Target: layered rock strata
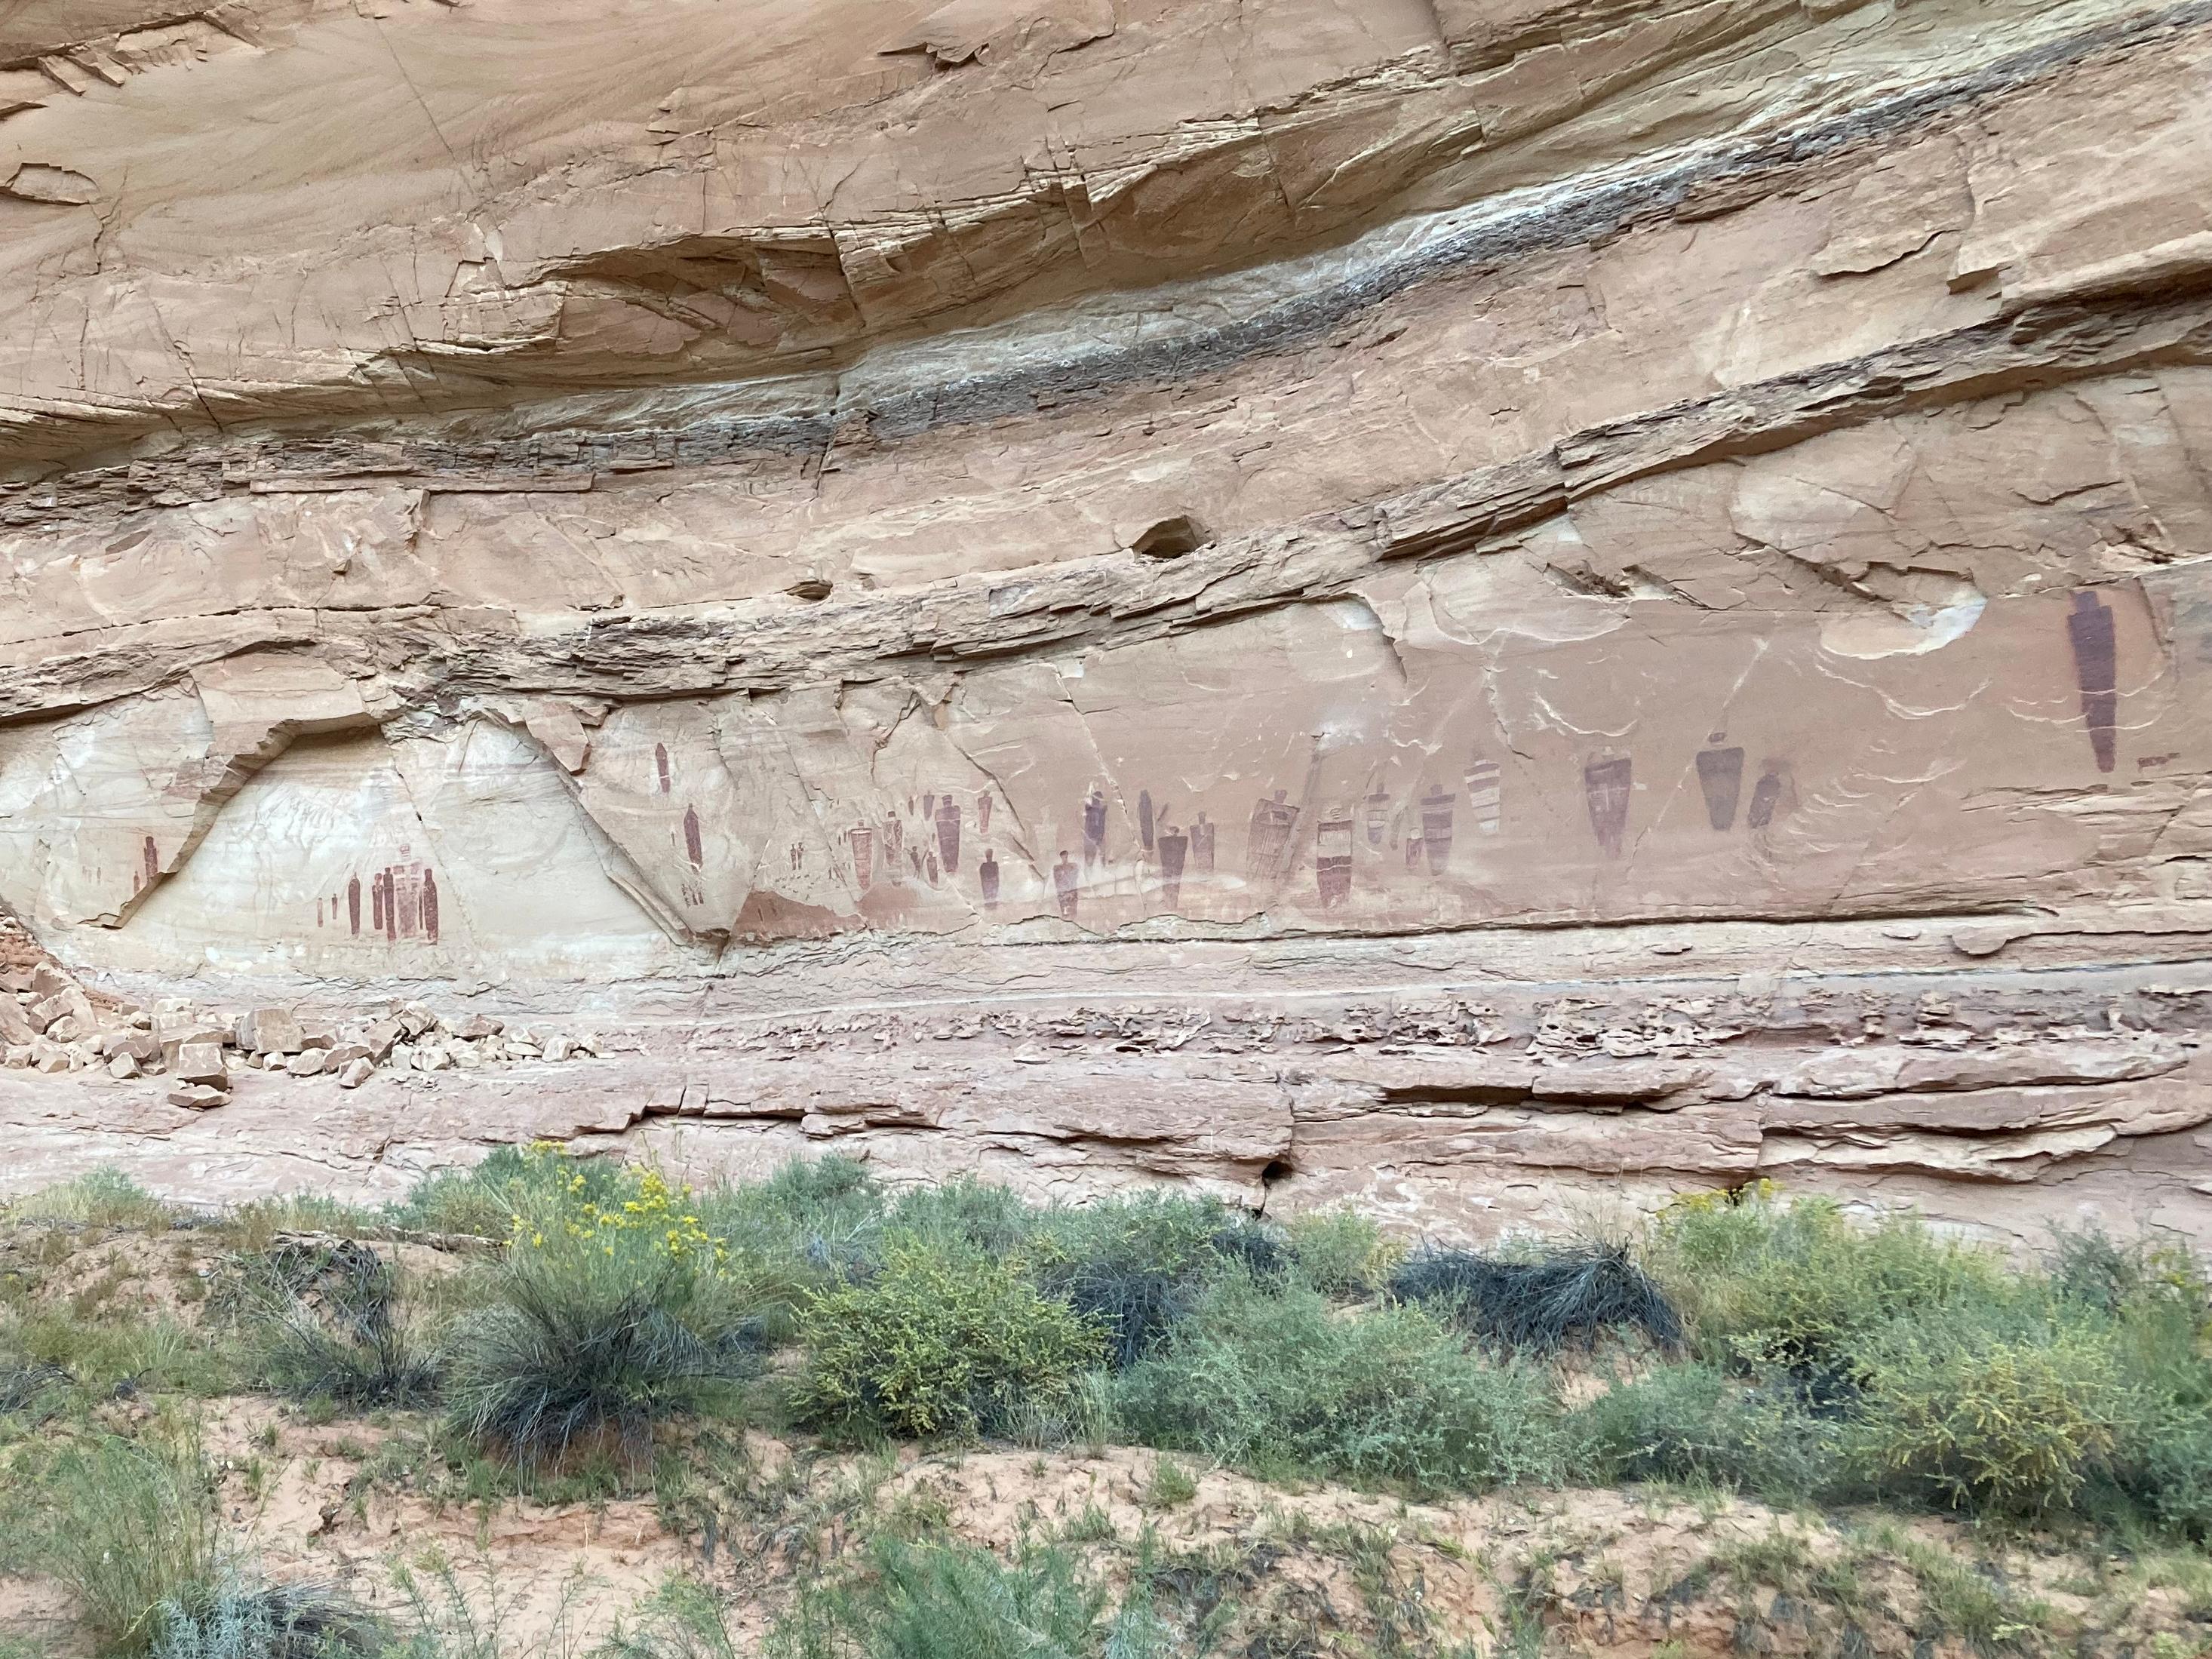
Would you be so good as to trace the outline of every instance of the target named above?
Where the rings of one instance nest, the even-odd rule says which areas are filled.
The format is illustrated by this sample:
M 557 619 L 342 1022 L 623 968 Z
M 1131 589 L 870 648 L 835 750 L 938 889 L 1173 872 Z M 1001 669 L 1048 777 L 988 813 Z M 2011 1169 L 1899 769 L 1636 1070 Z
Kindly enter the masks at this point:
M 2024 1234 L 2055 1218 L 2212 1231 L 2212 1099 L 2196 1046 L 2212 1013 L 2212 6 L 1521 3 L 816 5 L 241 3 L 191 15 L 58 0 L 0 26 L 0 899 L 93 991 L 227 1028 L 261 1007 L 356 1035 L 393 1013 L 599 1035 L 592 1066 L 385 1065 L 355 1087 L 238 1067 L 219 1111 L 167 1104 L 161 1082 L 53 1071 L 0 1074 L 15 1181 L 118 1157 L 182 1192 L 301 1180 L 375 1191 L 462 1147 L 544 1133 L 648 1144 L 701 1165 L 842 1147 L 905 1171 L 977 1165 L 1070 1193 L 1138 1178 L 1192 1178 L 1280 1208 L 1359 1196 L 1418 1226 L 1478 1232 L 1767 1176 Z

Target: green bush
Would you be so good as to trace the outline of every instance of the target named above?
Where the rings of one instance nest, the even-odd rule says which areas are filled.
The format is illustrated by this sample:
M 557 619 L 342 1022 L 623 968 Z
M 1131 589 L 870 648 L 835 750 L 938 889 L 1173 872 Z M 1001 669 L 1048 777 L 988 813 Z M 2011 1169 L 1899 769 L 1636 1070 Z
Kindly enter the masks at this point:
M 1569 1425 L 1585 1478 L 1599 1483 L 1655 1480 L 1740 1487 L 1780 1504 L 1838 1497 L 1844 1470 L 1836 1444 L 1836 1425 L 1806 1411 L 1792 1389 L 1748 1386 L 1714 1365 L 1690 1363 L 1660 1366 L 1640 1378 L 1617 1383 L 1577 1411 Z
M 2001 1257 L 1985 1249 L 1942 1238 L 1915 1218 L 1891 1218 L 1868 1227 L 1855 1224 L 1832 1200 L 1785 1198 L 1764 1182 L 1741 1194 L 1683 1199 L 1661 1214 L 1647 1251 L 1648 1264 L 1692 1330 L 1705 1357 L 1753 1369 L 1779 1365 L 1796 1371 L 1816 1391 L 1847 1385 L 1852 1352 L 1869 1334 L 1900 1316 L 1923 1317 L 1952 1307 L 2004 1304 L 2015 1288 Z
M 1846 1444 L 1869 1479 L 1895 1488 L 1927 1491 L 1952 1504 L 2019 1511 L 2063 1510 L 2092 1475 L 2107 1469 L 2142 1409 L 2110 1327 L 2067 1320 L 1997 1324 L 1938 1316 L 1928 1322 L 1897 1320 L 1863 1348 L 1857 1359 L 1863 1398 L 1846 1433 Z
M 1009 1564 L 981 1549 L 950 1543 L 909 1544 L 886 1539 L 872 1547 L 866 1569 L 851 1580 L 808 1588 L 770 1632 L 764 1650 L 769 1659 L 1152 1659 L 1170 1653 L 1164 1633 L 1140 1596 L 1113 1613 L 1108 1592 L 1061 1550 L 1034 1549 Z
M 700 1195 L 696 1207 L 706 1230 L 722 1248 L 724 1273 L 745 1287 L 746 1294 L 769 1320 L 771 1334 L 780 1339 L 789 1335 L 798 1310 L 812 1293 L 872 1271 L 879 1260 L 887 1208 L 881 1188 L 857 1160 L 835 1156 L 817 1161 L 788 1164 L 765 1182 L 712 1191 Z
M 258 1582 L 234 1570 L 222 1570 L 211 1579 L 161 1603 L 152 1623 L 156 1633 L 149 1659 L 382 1659 L 393 1652 L 383 1625 L 331 1589 L 314 1584 L 279 1585 Z
M 297 1401 L 328 1400 L 354 1408 L 420 1407 L 430 1402 L 438 1390 L 439 1370 L 431 1346 L 409 1316 L 392 1266 L 369 1245 L 349 1239 L 334 1243 L 283 1241 L 235 1258 L 211 1301 L 212 1307 L 235 1318 L 246 1332 L 261 1382 Z
M 964 1434 L 1005 1426 L 1022 1402 L 1064 1399 L 1084 1369 L 1098 1362 L 1105 1346 L 1099 1328 L 1064 1304 L 1042 1295 L 1018 1262 L 945 1237 L 924 1238 L 894 1235 L 877 1276 L 815 1296 L 800 1316 L 800 1333 L 810 1362 L 794 1401 L 806 1420 L 836 1429 L 878 1427 L 899 1435 Z
M 1140 1443 L 1202 1453 L 1266 1474 L 1308 1474 L 1401 1482 L 1421 1491 L 1458 1490 L 1558 1477 L 1566 1446 L 1550 1383 L 1543 1373 L 1521 1364 L 1487 1364 L 1432 1316 L 1407 1306 L 1339 1317 L 1318 1291 L 1299 1285 L 1273 1291 L 1239 1277 L 1224 1281 L 1171 1333 L 1160 1353 L 1133 1367 L 1121 1377 L 1115 1401 L 1122 1425 Z
M 135 1656 L 150 1653 L 165 1632 L 165 1609 L 199 1598 L 217 1577 L 217 1541 L 210 1479 L 195 1451 L 152 1449 L 111 1436 L 63 1455 L 48 1473 L 42 1522 L 34 1553 L 40 1565 L 75 1593 L 86 1626 L 105 1654 Z
M 1028 1242 L 1037 1224 L 1037 1214 L 1011 1188 L 963 1175 L 940 1184 L 911 1188 L 901 1194 L 891 1208 L 885 1224 L 885 1232 L 971 1248 L 996 1255 L 1017 1251 Z
M 401 1228 L 503 1239 L 508 1237 L 519 1213 L 553 1202 L 610 1202 L 635 1175 L 614 1158 L 571 1156 L 556 1143 L 538 1143 L 526 1147 L 498 1146 L 471 1169 L 439 1170 L 420 1181 L 405 1199 L 386 1210 L 386 1220 Z
M 574 1170 L 564 1186 L 519 1190 L 507 1253 L 494 1279 L 492 1304 L 459 1322 L 453 1334 L 447 1393 L 456 1428 L 529 1464 L 612 1436 L 632 1455 L 641 1452 L 655 1421 L 722 1402 L 755 1364 L 757 1327 L 737 1302 L 720 1269 L 720 1251 L 681 1193 L 652 1172 L 624 1171 L 608 1187 Z
M 1121 1370 L 1148 1353 L 1212 1283 L 1253 1257 L 1279 1250 L 1272 1237 L 1217 1199 L 1152 1189 L 1048 1212 L 1040 1217 L 1032 1250 L 1042 1288 L 1100 1326 L 1107 1333 L 1109 1364 Z
M 1404 1245 L 1388 1237 L 1374 1221 L 1348 1208 L 1338 1207 L 1299 1215 L 1285 1224 L 1284 1231 L 1294 1269 L 1303 1281 L 1329 1297 L 1346 1299 L 1365 1297 L 1382 1291 L 1407 1253 Z
M 72 1223 L 82 1225 L 134 1228 L 152 1231 L 167 1227 L 171 1216 L 167 1207 L 119 1170 L 104 1166 L 0 1206 L 0 1212 L 10 1219 Z
M 724 1606 L 713 1591 L 693 1578 L 675 1576 L 664 1583 L 592 1655 L 592 1659 L 739 1659 L 739 1650 Z

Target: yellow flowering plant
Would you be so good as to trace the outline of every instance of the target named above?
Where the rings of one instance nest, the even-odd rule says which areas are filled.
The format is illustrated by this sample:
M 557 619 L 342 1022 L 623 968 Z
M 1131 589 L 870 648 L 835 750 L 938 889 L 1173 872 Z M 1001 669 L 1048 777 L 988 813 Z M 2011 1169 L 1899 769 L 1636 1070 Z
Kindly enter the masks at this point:
M 557 1148 L 534 1148 L 524 1155 L 520 1176 L 508 1184 L 508 1247 L 499 1271 L 499 1301 L 462 1330 L 450 1393 L 454 1418 L 466 1432 L 507 1446 L 526 1461 L 561 1454 L 580 1439 L 613 1431 L 634 1449 L 646 1445 L 653 1420 L 702 1408 L 753 1369 L 760 1330 L 739 1285 L 721 1269 L 726 1249 L 703 1224 L 691 1192 L 656 1170 L 569 1158 Z

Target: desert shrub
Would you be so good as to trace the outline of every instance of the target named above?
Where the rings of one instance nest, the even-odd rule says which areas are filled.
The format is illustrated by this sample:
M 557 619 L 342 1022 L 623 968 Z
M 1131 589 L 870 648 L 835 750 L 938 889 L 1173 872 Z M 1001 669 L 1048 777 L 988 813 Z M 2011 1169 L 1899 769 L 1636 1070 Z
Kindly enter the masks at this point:
M 1765 1182 L 1738 1194 L 1705 1195 L 1679 1200 L 1658 1218 L 1646 1261 L 1696 1336 L 1704 1356 L 1750 1369 L 1787 1368 L 1816 1400 L 1850 1391 L 1853 1352 L 1870 1333 L 1900 1316 L 1923 1317 L 1952 1307 L 2002 1304 L 2013 1291 L 2002 1260 L 1988 1249 L 1940 1237 L 1916 1218 L 1890 1218 L 1869 1227 L 1856 1224 L 1831 1200 L 1786 1198 Z
M 528 1463 L 562 1455 L 578 1443 L 613 1437 L 633 1454 L 641 1449 L 654 1420 L 696 1411 L 725 1397 L 756 1364 L 759 1328 L 737 1302 L 719 1268 L 720 1248 L 705 1231 L 684 1194 L 652 1172 L 623 1171 L 611 1187 L 574 1170 L 564 1185 L 518 1188 L 507 1254 L 494 1278 L 492 1304 L 458 1322 L 450 1344 L 449 1413 L 459 1431 Z
M 943 1183 L 911 1188 L 901 1194 L 890 1209 L 885 1225 L 886 1233 L 925 1238 L 1001 1255 L 1018 1249 L 1028 1241 L 1036 1224 L 1036 1213 L 1011 1188 L 963 1175 Z
M 200 1595 L 217 1575 L 217 1542 L 210 1480 L 195 1451 L 152 1448 L 110 1436 L 64 1454 L 46 1473 L 43 1518 L 33 1553 L 40 1565 L 76 1594 L 84 1623 L 104 1652 L 132 1656 L 150 1653 L 163 1631 L 163 1608 Z
M 1748 1386 L 1716 1366 L 1692 1362 L 1657 1367 L 1640 1378 L 1617 1383 L 1577 1411 L 1569 1425 L 1585 1477 L 1597 1482 L 1657 1480 L 1740 1487 L 1776 1502 L 1800 1502 L 1834 1497 L 1844 1474 L 1833 1425 L 1805 1411 L 1793 1389 Z
M 56 1389 L 64 1387 L 72 1380 L 66 1368 L 33 1357 L 22 1345 L 13 1329 L 0 1330 L 0 1414 L 27 1411 L 47 1400 Z
M 1285 1246 L 1271 1229 L 1215 1198 L 1152 1189 L 1043 1213 L 1030 1252 L 1041 1285 L 1106 1331 L 1109 1366 L 1121 1370 L 1150 1352 L 1214 1282 L 1231 1273 L 1278 1279 L 1289 1259 Z
M 675 1576 L 664 1582 L 593 1653 L 592 1659 L 739 1659 L 739 1650 L 722 1601 L 708 1588 L 690 1577 Z
M 1372 1295 L 1386 1287 L 1405 1254 L 1402 1246 L 1386 1237 L 1376 1222 L 1347 1208 L 1332 1208 L 1295 1217 L 1284 1224 L 1284 1235 L 1295 1272 L 1307 1284 L 1331 1297 L 1354 1298 Z
M 1169 1651 L 1141 1597 L 1114 1613 L 1109 1595 L 1069 1554 L 1054 1548 L 1032 1549 L 1009 1564 L 981 1549 L 950 1542 L 906 1543 L 886 1538 L 872 1547 L 865 1570 L 845 1581 L 810 1587 L 770 1632 L 764 1650 L 770 1659 L 1145 1659 Z
M 1306 1473 L 1400 1482 L 1423 1491 L 1463 1489 L 1552 1477 L 1559 1471 L 1565 1443 L 1549 1384 L 1539 1372 L 1516 1364 L 1492 1365 L 1474 1356 L 1445 1325 L 1419 1308 L 1396 1307 L 1340 1318 L 1318 1292 L 1300 1285 L 1272 1291 L 1240 1276 L 1223 1281 L 1170 1335 L 1161 1351 L 1123 1374 L 1115 1397 L 1122 1424 L 1136 1440 L 1172 1449 L 1192 1450 L 1264 1473 Z
M 22 1316 L 14 1327 L 11 1347 L 52 1382 L 64 1375 L 85 1394 L 98 1395 L 168 1390 L 209 1397 L 228 1391 L 237 1382 L 234 1354 L 171 1316 L 106 1321 L 82 1318 L 65 1308 L 41 1307 Z
M 1996 1321 L 1942 1316 L 1923 1321 L 1896 1320 L 1863 1346 L 1857 1358 L 1862 1398 L 1844 1431 L 1847 1449 L 1870 1478 L 1893 1488 L 1924 1491 L 1953 1504 L 2016 1511 L 2064 1509 L 2091 1475 L 2106 1469 L 2142 1408 L 2108 1325 L 2058 1319 Z
M 857 1160 L 834 1155 L 815 1162 L 793 1162 L 763 1182 L 711 1190 L 699 1195 L 696 1207 L 706 1230 L 721 1247 L 723 1272 L 740 1284 L 768 1319 L 772 1336 L 788 1336 L 799 1306 L 816 1291 L 872 1272 L 879 1256 L 887 1206 L 879 1186 Z
M 1426 1248 L 1408 1257 L 1392 1277 L 1389 1288 L 1400 1300 L 1419 1303 L 1487 1343 L 1534 1354 L 1552 1355 L 1571 1347 L 1588 1348 L 1605 1336 L 1634 1333 L 1663 1350 L 1677 1349 L 1684 1340 L 1681 1322 L 1667 1297 L 1621 1247 L 1571 1247 L 1507 1255 Z
M 262 1384 L 297 1401 L 325 1399 L 354 1407 L 412 1407 L 429 1403 L 438 1389 L 438 1365 L 431 1346 L 408 1316 L 392 1266 L 372 1247 L 351 1239 L 332 1243 L 282 1240 L 231 1258 L 210 1298 L 211 1315 L 233 1321 L 245 1334 L 254 1370 Z
M 525 1147 L 499 1146 L 471 1169 L 439 1170 L 422 1179 L 405 1198 L 385 1212 L 390 1224 L 407 1229 L 502 1239 L 509 1237 L 519 1213 L 551 1203 L 619 1202 L 617 1195 L 636 1175 L 613 1158 L 572 1156 L 556 1143 L 539 1143 Z
M 1064 1303 L 1041 1294 L 1020 1262 L 942 1236 L 930 1239 L 904 1234 L 887 1242 L 883 1268 L 871 1279 L 829 1290 L 811 1299 L 800 1316 L 800 1332 L 810 1361 L 794 1400 L 805 1419 L 836 1429 L 879 1427 L 898 1435 L 962 1434 L 1003 1428 L 1019 1403 L 1066 1396 L 1082 1370 L 1097 1362 L 1106 1345 L 1099 1328 Z
M 104 1167 L 31 1194 L 4 1206 L 4 1212 L 10 1218 L 148 1230 L 166 1229 L 173 1219 L 169 1209 L 118 1170 Z
M 386 1224 L 389 1212 L 362 1208 L 319 1194 L 295 1193 L 247 1201 L 210 1218 L 207 1224 L 238 1251 L 247 1253 L 266 1250 L 281 1243 L 285 1234 L 300 1233 L 357 1235 Z
M 229 1567 L 167 1599 L 155 1612 L 149 1659 L 380 1659 L 392 1650 L 385 1626 L 329 1587 L 317 1584 L 271 1584 Z

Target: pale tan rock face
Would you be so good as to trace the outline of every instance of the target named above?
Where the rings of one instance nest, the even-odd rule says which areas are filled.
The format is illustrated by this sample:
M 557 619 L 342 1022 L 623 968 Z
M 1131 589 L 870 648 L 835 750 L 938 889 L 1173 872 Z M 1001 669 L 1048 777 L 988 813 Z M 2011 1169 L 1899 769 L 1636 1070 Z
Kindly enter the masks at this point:
M 842 1148 L 907 1172 L 979 1166 L 1053 1192 L 1182 1178 L 1284 1208 L 1358 1197 L 1416 1226 L 1482 1233 L 1767 1176 L 2023 1235 L 2054 1218 L 2212 1232 L 2212 1100 L 2196 1046 L 2212 1011 L 2212 10 L 2192 5 L 1510 4 L 1487 0 L 726 4 L 709 0 L 249 0 L 191 15 L 112 0 L 40 0 L 0 27 L 0 900 L 95 991 L 313 1033 L 274 1073 L 216 1044 L 214 1110 L 167 1105 L 167 1075 L 111 1076 L 92 1012 L 64 1028 L 87 1060 L 2 1006 L 13 1182 L 118 1158 L 181 1193 L 313 1182 L 375 1192 L 470 1147 L 544 1133 L 646 1146 L 702 1168 Z

